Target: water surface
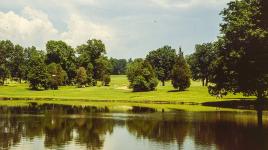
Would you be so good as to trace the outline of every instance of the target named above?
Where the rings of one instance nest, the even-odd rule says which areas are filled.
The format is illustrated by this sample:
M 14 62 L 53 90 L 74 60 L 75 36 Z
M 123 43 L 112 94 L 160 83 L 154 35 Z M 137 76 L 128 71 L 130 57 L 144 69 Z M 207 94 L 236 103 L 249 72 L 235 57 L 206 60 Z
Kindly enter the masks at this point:
M 107 107 L 80 107 L 57 105 L 43 105 L 37 106 L 33 105 L 29 107 L 0 107 L 0 148 L 3 149 L 34 150 L 41 149 L 68 149 L 72 150 L 77 149 L 86 149 L 125 150 L 136 150 L 181 149 L 190 150 L 194 149 L 245 150 L 268 150 L 268 114 L 265 112 L 245 111 L 241 112 L 236 111 L 230 112 L 186 112 L 182 111 L 158 112 L 154 109 L 150 108 L 136 107 L 130 107 L 126 112 L 113 112 Z

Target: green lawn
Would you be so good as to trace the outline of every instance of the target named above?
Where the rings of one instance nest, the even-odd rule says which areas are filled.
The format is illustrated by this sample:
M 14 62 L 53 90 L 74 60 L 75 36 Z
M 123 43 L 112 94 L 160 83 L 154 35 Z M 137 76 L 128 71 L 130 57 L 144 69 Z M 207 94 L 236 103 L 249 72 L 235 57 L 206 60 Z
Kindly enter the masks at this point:
M 126 76 L 123 75 L 111 76 L 111 83 L 109 87 L 102 87 L 102 86 L 82 88 L 77 88 L 74 86 L 70 86 L 62 87 L 58 90 L 37 91 L 33 91 L 29 90 L 27 84 L 19 84 L 11 83 L 6 86 L 0 86 L 0 97 L 25 98 L 52 98 L 59 101 L 65 101 L 63 102 L 73 104 L 87 102 L 87 100 L 103 100 L 121 102 L 144 102 L 149 103 L 159 101 L 167 101 L 172 103 L 175 102 L 179 103 L 184 102 L 190 102 L 199 103 L 212 101 L 216 101 L 215 97 L 209 95 L 206 87 L 202 87 L 200 82 L 192 81 L 191 86 L 187 91 L 181 92 L 175 92 L 170 82 L 167 82 L 166 86 L 162 86 L 159 84 L 156 91 L 146 92 L 133 92 L 127 88 L 128 82 Z M 235 95 L 230 94 L 222 100 L 232 100 L 242 98 L 244 97 L 241 94 Z

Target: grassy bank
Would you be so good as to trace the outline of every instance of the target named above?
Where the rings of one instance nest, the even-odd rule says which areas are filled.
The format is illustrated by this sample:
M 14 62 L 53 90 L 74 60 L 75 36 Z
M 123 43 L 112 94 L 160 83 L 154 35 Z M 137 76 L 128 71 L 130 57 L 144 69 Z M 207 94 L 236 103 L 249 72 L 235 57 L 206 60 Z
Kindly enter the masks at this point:
M 202 87 L 200 82 L 193 81 L 191 87 L 187 91 L 181 92 L 175 91 L 169 81 L 165 86 L 159 85 L 156 91 L 146 92 L 132 92 L 128 87 L 128 82 L 126 76 L 121 75 L 119 76 L 111 76 L 112 81 L 109 87 L 104 87 L 100 86 L 83 88 L 77 88 L 74 86 L 66 86 L 62 87 L 58 90 L 32 91 L 28 89 L 28 84 L 21 84 L 11 83 L 6 86 L 0 86 L 0 98 L 13 98 L 22 99 L 27 98 L 32 99 L 63 100 L 67 102 L 74 103 L 83 101 L 84 102 L 89 100 L 106 102 L 110 101 L 121 102 L 125 101 L 128 102 L 136 102 L 134 103 L 143 102 L 149 103 L 154 102 L 182 103 L 195 103 L 212 102 L 218 100 L 213 96 L 209 95 L 206 87 Z M 224 98 L 224 100 L 233 100 L 237 99 L 244 98 L 241 94 L 235 95 L 231 94 Z

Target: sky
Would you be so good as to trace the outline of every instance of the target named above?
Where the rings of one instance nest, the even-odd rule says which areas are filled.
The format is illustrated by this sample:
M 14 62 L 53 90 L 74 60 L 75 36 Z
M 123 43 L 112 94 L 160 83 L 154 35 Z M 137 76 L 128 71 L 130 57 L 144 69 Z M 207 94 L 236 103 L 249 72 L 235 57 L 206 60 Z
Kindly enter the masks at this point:
M 148 52 L 166 45 L 170 45 L 177 50 L 180 46 L 186 55 L 194 52 L 195 44 L 199 44 L 207 42 L 215 41 L 219 32 L 219 25 L 222 21 L 219 12 L 228 5 L 225 5 L 231 0 L 1 0 L 0 11 L 0 40 L 4 40 L 8 39 L 16 44 L 20 44 L 25 47 L 31 46 L 35 46 L 39 49 L 45 50 L 45 45 L 48 40 L 62 40 L 74 47 L 80 45 L 93 38 L 100 39 L 105 43 L 108 56 L 118 58 L 132 58 L 145 57 Z

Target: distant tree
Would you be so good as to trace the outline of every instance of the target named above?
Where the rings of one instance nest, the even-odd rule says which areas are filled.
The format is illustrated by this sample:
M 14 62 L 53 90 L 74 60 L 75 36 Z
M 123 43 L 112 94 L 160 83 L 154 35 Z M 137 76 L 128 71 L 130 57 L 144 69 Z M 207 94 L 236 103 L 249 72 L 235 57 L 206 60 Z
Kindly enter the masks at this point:
M 41 87 L 45 89 L 49 88 L 48 87 L 48 75 L 47 68 L 45 62 L 45 57 L 43 53 L 39 51 L 32 51 L 29 62 L 29 71 L 27 75 L 27 78 L 30 84 L 31 89 L 33 90 L 37 90 Z
M 67 81 L 68 77 L 66 72 L 62 69 L 60 64 L 52 63 L 47 66 L 48 74 L 48 86 L 52 89 L 57 90 L 58 88 L 58 86 L 62 85 Z
M 46 47 L 47 54 L 46 57 L 46 63 L 49 64 L 53 63 L 60 64 L 63 70 L 65 70 L 68 76 L 68 83 L 70 84 L 74 79 L 76 75 L 76 61 L 75 52 L 73 48 L 62 41 L 55 41 L 51 40 L 47 42 Z
M 122 59 L 110 58 L 111 68 L 112 66 L 111 73 L 112 74 L 117 75 L 121 75 L 126 73 L 127 65 L 127 61 L 126 59 Z
M 31 68 L 32 67 L 30 63 L 32 59 L 33 56 L 38 55 L 39 55 L 39 51 L 35 48 L 37 47 L 31 46 L 33 47 L 28 47 L 24 49 L 23 57 L 24 59 L 24 68 L 25 66 L 24 70 L 23 79 L 24 80 L 28 81 L 28 75 L 29 71 Z
M 4 83 L 6 79 L 9 75 L 10 73 L 8 69 L 5 65 L 2 64 L 0 67 L 0 85 L 4 85 Z
M 109 63 L 106 57 L 104 57 L 104 54 L 106 54 L 105 46 L 101 40 L 93 39 L 92 40 L 88 40 L 86 44 L 83 44 L 77 47 L 77 51 L 79 56 L 78 58 L 78 62 L 79 66 L 83 66 L 87 71 L 88 78 L 87 82 L 92 81 L 94 86 L 95 84 L 96 86 L 97 81 L 103 81 L 102 79 L 105 74 L 110 72 L 106 70 L 109 70 L 110 65 L 108 65 Z
M 9 75 L 10 71 L 9 68 L 10 60 L 12 53 L 14 50 L 14 46 L 12 42 L 8 40 L 3 40 L 1 41 L 0 42 L 0 78 L 1 80 L 0 85 L 4 85 L 5 78 L 6 79 Z
M 154 70 L 150 64 L 149 62 L 145 61 L 142 59 L 137 59 L 132 62 L 132 63 L 128 65 L 127 74 L 128 79 L 130 83 L 130 88 L 132 88 L 134 92 L 146 91 L 150 91 L 155 90 L 156 86 L 157 88 L 158 81 Z
M 169 80 L 171 75 L 171 71 L 176 60 L 176 50 L 171 48 L 170 46 L 165 46 L 163 47 L 158 49 L 154 51 L 148 52 L 150 53 L 146 56 L 146 60 L 152 65 L 156 72 L 157 78 L 161 81 L 163 86 L 165 85 L 165 81 Z
M 187 57 L 187 61 L 190 66 L 191 71 L 193 80 L 201 80 L 203 86 L 208 86 L 208 83 L 211 77 L 213 69 L 213 60 L 214 62 L 217 57 L 216 56 L 216 50 L 214 44 L 215 43 L 206 43 L 199 45 L 199 44 L 195 46 L 195 52 Z
M 87 76 L 86 71 L 84 67 L 79 67 L 78 71 L 77 69 L 76 83 L 77 83 L 79 88 L 84 87 L 86 85 L 87 81 Z
M 95 75 L 95 79 L 97 79 L 97 80 L 102 82 L 103 84 L 104 86 L 105 84 L 103 83 L 107 83 L 106 85 L 109 85 L 108 81 L 110 81 L 111 80 L 107 80 L 109 78 L 110 74 L 111 66 L 109 61 L 107 57 L 101 57 L 96 60 L 95 68 L 97 68 L 96 71 Z M 104 81 L 106 80 L 106 82 Z
M 24 49 L 23 47 L 19 45 L 15 45 L 14 49 L 11 54 L 10 59 L 9 66 L 10 70 L 9 68 L 11 75 L 11 77 L 14 78 L 18 79 L 21 84 L 21 81 L 25 73 L 26 67 L 24 56 Z
M 267 1 L 261 0 L 239 0 L 229 2 L 227 7 L 221 13 L 224 22 L 221 25 L 221 35 L 219 38 L 219 58 L 218 56 L 215 72 L 212 79 L 213 86 L 210 86 L 209 91 L 212 94 L 216 94 L 222 91 L 226 91 L 234 93 L 242 92 L 245 96 L 255 95 L 259 100 L 263 100 L 268 94 L 268 66 L 267 68 L 268 60 L 268 32 L 267 9 L 265 10 L 268 6 Z
M 190 87 L 190 81 L 191 75 L 189 67 L 187 64 L 185 59 L 184 58 L 183 54 L 180 49 L 179 56 L 177 58 L 175 65 L 173 67 L 171 75 L 172 84 L 175 89 L 179 89 L 179 91 L 182 91 Z

